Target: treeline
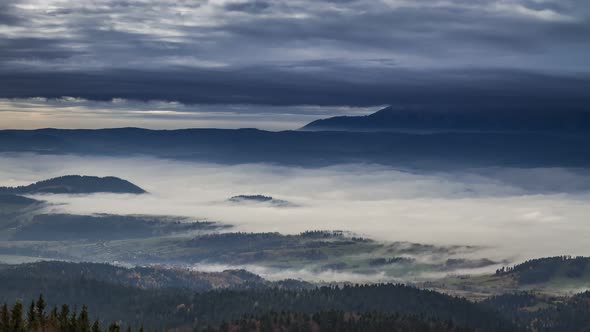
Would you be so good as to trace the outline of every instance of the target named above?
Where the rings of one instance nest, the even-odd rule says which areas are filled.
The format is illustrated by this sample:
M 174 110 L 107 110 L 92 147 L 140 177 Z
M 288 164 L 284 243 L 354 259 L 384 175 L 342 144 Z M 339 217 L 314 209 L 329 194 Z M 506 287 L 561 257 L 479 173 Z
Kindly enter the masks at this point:
M 520 264 L 515 265 L 512 267 L 503 267 L 495 271 L 497 275 L 513 275 L 519 283 L 526 284 L 547 282 L 556 276 L 561 276 L 569 278 L 579 278 L 589 273 L 588 268 L 590 261 L 590 257 L 555 256 L 551 257 L 528 260 Z
M 190 320 L 175 321 L 172 316 L 180 311 L 186 312 L 196 308 L 195 305 L 206 307 L 212 304 L 206 301 L 197 301 L 189 306 L 185 305 L 174 306 L 165 301 L 147 304 L 168 312 L 157 317 L 155 325 L 148 325 L 152 331 L 232 332 L 245 331 L 302 332 L 323 331 L 366 332 L 388 331 L 423 332 L 516 331 L 554 332 L 590 331 L 590 291 L 575 296 L 568 300 L 549 304 L 542 302 L 531 293 L 526 293 L 498 296 L 485 301 L 483 306 L 490 305 L 500 309 L 503 314 L 510 315 L 514 325 L 494 324 L 490 319 L 484 319 L 477 324 L 469 323 L 459 323 L 455 320 L 432 316 L 426 313 L 415 313 L 381 310 L 348 310 L 330 309 L 315 311 L 314 307 L 306 310 L 281 310 L 267 309 L 265 305 L 260 306 L 257 312 L 238 315 L 232 318 L 226 314 L 224 319 L 212 321 L 198 314 L 202 309 L 189 316 Z M 19 301 L 9 305 L 5 303 L 0 306 L 0 332 L 101 332 L 144 331 L 143 323 L 129 324 L 129 318 L 138 314 L 132 310 L 116 312 L 116 317 L 101 321 L 97 319 L 92 320 L 86 305 L 81 305 L 79 310 L 66 304 L 50 307 L 40 295 L 36 301 L 32 301 L 28 307 Z M 244 306 L 252 305 L 247 302 L 240 302 L 233 298 L 234 303 Z M 216 306 L 210 311 L 218 311 L 225 306 Z M 460 307 L 452 306 L 452 310 L 459 314 Z M 227 294 L 221 291 L 219 299 L 223 299 Z M 465 314 L 470 315 L 475 312 L 468 310 Z M 330 289 L 318 289 L 328 293 Z M 357 298 L 361 303 L 364 298 Z M 476 315 L 474 319 L 483 318 Z
M 191 306 L 185 309 L 201 319 L 207 321 L 220 321 L 225 320 L 229 317 L 239 317 L 243 314 L 259 314 L 271 311 L 284 311 L 308 313 L 313 313 L 328 310 L 335 310 L 347 312 L 367 312 L 378 311 L 387 313 L 419 314 L 429 317 L 446 320 L 451 320 L 459 324 L 480 329 L 496 331 L 513 331 L 514 326 L 494 311 L 461 298 L 453 297 L 438 293 L 433 291 L 423 290 L 399 284 L 375 284 L 371 285 L 355 285 L 339 287 L 320 287 L 315 289 L 294 291 L 273 289 L 245 291 L 230 291 L 210 292 L 193 295 Z
M 59 309 L 55 305 L 47 312 L 47 304 L 41 294 L 36 301 L 32 301 L 25 313 L 23 302 L 17 301 L 11 306 L 4 302 L 0 308 L 0 332 L 103 332 L 121 332 L 121 326 L 114 322 L 109 324 L 105 330 L 102 329 L 97 319 L 91 322 L 87 308 L 84 304 L 79 312 L 75 309 L 71 310 L 67 304 L 62 304 Z M 137 331 L 144 332 L 143 325 Z M 131 328 L 127 327 L 126 331 L 131 332 Z
M 391 314 L 378 312 L 360 313 L 352 313 L 331 310 L 333 311 L 322 311 L 315 314 L 283 312 L 271 312 L 257 316 L 249 316 L 236 320 L 221 323 L 219 327 L 209 327 L 196 331 L 207 332 L 257 331 L 298 332 L 327 331 L 354 332 L 376 332 L 380 331 L 401 332 L 465 332 L 474 331 L 473 329 L 455 326 L 452 321 L 438 320 L 416 315 Z
M 260 315 L 249 315 L 236 320 L 224 321 L 215 326 L 194 327 L 192 331 L 211 332 L 252 331 L 280 331 L 291 332 L 334 331 L 351 332 L 370 331 L 439 332 L 467 332 L 475 330 L 456 326 L 451 320 L 439 320 L 426 317 L 422 315 L 407 315 L 396 313 L 371 312 L 363 313 L 352 313 L 334 310 L 329 310 L 310 314 L 306 313 L 280 312 L 271 311 Z M 129 325 L 123 330 L 120 323 L 112 322 L 107 324 L 104 330 L 97 319 L 91 322 L 87 308 L 84 304 L 79 313 L 75 310 L 71 310 L 67 304 L 62 304 L 60 308 L 55 306 L 47 313 L 45 300 L 41 294 L 37 301 L 32 301 L 26 312 L 23 305 L 19 300 L 10 307 L 5 303 L 0 308 L 0 332 L 110 332 L 133 331 Z M 136 331 L 143 332 L 144 328 L 142 324 Z M 185 326 L 173 330 L 188 330 Z
M 412 263 L 416 260 L 412 258 L 402 257 L 393 257 L 391 258 L 378 258 L 370 259 L 369 261 L 369 265 L 372 266 L 379 266 L 393 264 L 410 264 Z
M 317 230 L 315 231 L 305 231 L 295 235 L 286 235 L 276 232 L 264 232 L 260 233 L 244 232 L 213 233 L 200 235 L 194 238 L 193 241 L 203 242 L 206 241 L 242 241 L 246 240 L 250 241 L 253 240 L 255 241 L 262 240 L 266 241 L 271 240 L 294 241 L 300 241 L 304 239 L 337 239 L 352 240 L 360 242 L 366 241 L 361 237 L 346 237 L 342 231 L 333 231 Z
M 329 247 L 339 246 L 344 249 L 352 251 L 359 246 L 370 241 L 360 238 L 346 237 L 338 232 L 313 231 L 294 235 L 285 235 L 275 232 L 255 233 L 241 232 L 219 233 L 211 233 L 199 235 L 191 239 L 177 244 L 181 248 L 187 249 L 175 254 L 174 258 L 197 262 L 204 260 L 239 264 L 254 263 L 264 260 L 273 260 L 282 259 L 286 257 L 301 258 L 311 261 L 315 261 L 329 258 L 322 249 Z M 360 250 L 370 250 L 364 247 Z

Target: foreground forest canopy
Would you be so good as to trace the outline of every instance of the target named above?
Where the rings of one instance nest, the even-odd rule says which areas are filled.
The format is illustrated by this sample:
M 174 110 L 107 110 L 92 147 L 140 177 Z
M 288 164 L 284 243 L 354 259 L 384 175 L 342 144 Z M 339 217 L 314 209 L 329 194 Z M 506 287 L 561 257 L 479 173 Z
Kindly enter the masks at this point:
M 16 301 L 10 305 L 6 303 L 0 307 L 0 332 L 75 331 L 224 331 L 434 331 L 587 331 L 590 327 L 590 317 L 586 314 L 590 303 L 590 293 L 580 294 L 569 300 L 552 304 L 529 293 L 506 295 L 495 297 L 478 304 L 436 293 L 398 285 L 351 286 L 339 288 L 325 287 L 307 291 L 293 291 L 276 289 L 210 292 L 185 296 L 171 290 L 155 292 L 124 292 L 107 284 L 95 284 L 82 287 L 78 284 L 78 299 L 84 298 L 92 303 L 88 306 L 84 304 L 79 305 L 57 304 L 49 298 L 49 304 L 42 295 L 29 302 Z M 98 305 L 95 299 L 99 292 L 95 289 L 89 293 L 89 286 L 102 286 L 102 293 L 107 292 L 127 305 L 106 310 L 104 306 Z M 72 287 L 64 290 L 71 293 Z M 97 310 L 102 316 L 92 312 Z
M 445 321 L 430 319 L 416 315 L 385 314 L 376 312 L 358 314 L 339 311 L 321 311 L 312 315 L 304 313 L 278 312 L 272 311 L 266 314 L 245 316 L 238 320 L 224 321 L 216 326 L 194 327 L 192 331 L 215 332 L 244 331 L 298 331 L 302 332 L 321 331 L 401 331 L 466 332 L 475 330 L 467 328 L 456 327 L 451 321 Z M 58 332 L 108 332 L 133 331 L 130 326 L 123 328 L 119 322 L 111 322 L 103 329 L 98 319 L 91 322 L 87 307 L 83 306 L 79 313 L 72 311 L 68 305 L 54 306 L 50 311 L 46 313 L 46 304 L 41 294 L 37 301 L 33 301 L 27 309 L 22 303 L 17 301 L 11 307 L 4 303 L 0 308 L 0 332 L 37 332 L 41 331 Z M 136 331 L 143 332 L 144 328 L 142 324 Z M 183 328 L 174 330 L 179 331 L 189 330 Z

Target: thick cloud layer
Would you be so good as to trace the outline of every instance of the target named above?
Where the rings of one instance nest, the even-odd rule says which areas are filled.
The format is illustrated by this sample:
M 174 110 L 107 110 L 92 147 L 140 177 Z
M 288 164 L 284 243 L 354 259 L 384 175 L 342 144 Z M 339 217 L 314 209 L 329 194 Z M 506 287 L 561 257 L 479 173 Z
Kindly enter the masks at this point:
M 590 37 L 590 5 L 584 0 L 505 0 L 451 1 L 429 0 L 349 0 L 343 1 L 277 0 L 141 1 L 5 0 L 0 2 L 0 94 L 5 97 L 52 97 L 71 96 L 105 100 L 117 98 L 205 103 L 347 105 L 415 104 L 424 102 L 457 104 L 472 103 L 479 105 L 524 103 L 530 106 L 574 104 L 580 107 L 588 104 Z
M 139 68 L 179 65 L 194 67 L 216 67 L 273 63 L 286 66 L 321 67 L 340 63 L 366 67 L 383 67 L 399 65 L 404 67 L 509 66 L 550 69 L 587 69 L 588 61 L 582 54 L 588 51 L 590 7 L 584 0 L 505 0 L 453 1 L 423 0 L 418 1 L 394 0 L 369 1 L 365 0 L 335 1 L 284 0 L 138 1 L 101 0 L 97 1 L 45 0 L 17 0 L 3 3 L 1 18 L 3 42 L 9 47 L 3 51 L 4 63 L 72 68 L 134 67 Z

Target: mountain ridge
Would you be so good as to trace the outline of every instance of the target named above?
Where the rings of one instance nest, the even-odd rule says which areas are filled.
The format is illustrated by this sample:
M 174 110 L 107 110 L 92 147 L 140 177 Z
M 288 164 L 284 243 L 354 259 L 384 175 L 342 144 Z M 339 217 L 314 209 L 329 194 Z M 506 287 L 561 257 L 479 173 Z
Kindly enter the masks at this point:
M 435 108 L 396 108 L 391 105 L 371 114 L 362 116 L 338 116 L 314 121 L 299 129 L 305 131 L 443 131 L 480 131 L 503 132 L 519 131 L 542 132 L 574 132 L 590 130 L 590 111 L 576 110 L 543 110 L 521 109 L 517 107 L 508 107 L 504 109 L 491 111 L 479 108 L 470 110 L 464 107 L 453 109 L 447 107 Z
M 0 130 L 0 152 L 19 153 L 63 154 L 124 157 L 135 156 L 151 156 L 168 159 L 214 162 L 225 164 L 258 163 L 304 166 L 327 166 L 339 164 L 366 163 L 427 169 L 445 167 L 456 169 L 463 166 L 472 167 L 505 166 L 532 167 L 588 167 L 590 163 L 590 132 L 547 133 L 515 132 L 506 133 L 488 132 L 440 132 L 421 134 L 408 132 L 382 131 L 363 132 L 359 131 L 286 131 L 274 132 L 250 129 L 237 130 L 227 129 L 196 129 L 174 130 L 120 129 L 79 130 Z

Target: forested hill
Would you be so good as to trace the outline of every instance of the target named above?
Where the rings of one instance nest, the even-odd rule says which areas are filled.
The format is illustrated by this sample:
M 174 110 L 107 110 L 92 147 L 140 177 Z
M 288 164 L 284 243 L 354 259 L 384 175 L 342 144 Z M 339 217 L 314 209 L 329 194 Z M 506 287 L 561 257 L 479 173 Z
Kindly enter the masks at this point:
M 450 320 L 455 325 L 477 328 L 482 331 L 514 331 L 514 325 L 502 317 L 492 309 L 461 299 L 434 292 L 401 285 L 386 284 L 378 285 L 308 288 L 279 286 L 273 287 L 255 287 L 195 292 L 188 289 L 185 273 L 177 274 L 176 280 L 172 271 L 132 269 L 121 272 L 118 268 L 103 266 L 96 269 L 87 266 L 73 266 L 66 263 L 47 263 L 6 268 L 0 272 L 0 302 L 12 302 L 16 299 L 34 299 L 41 293 L 45 295 L 50 305 L 65 303 L 78 308 L 84 305 L 107 321 L 118 321 L 134 326 L 142 324 L 154 328 L 180 326 L 192 328 L 196 322 L 200 327 L 241 318 L 245 315 L 263 315 L 270 312 L 291 312 L 312 315 L 319 312 L 333 310 L 352 313 L 368 313 L 377 311 L 386 314 L 420 315 L 429 319 Z M 246 278 L 238 271 L 226 273 L 237 273 L 239 277 Z M 254 279 L 259 277 L 248 274 Z M 105 269 L 105 273 L 96 270 Z
M 432 291 L 396 284 L 350 285 L 338 287 L 287 287 L 276 284 L 265 284 L 264 279 L 243 271 L 230 271 L 211 274 L 153 268 L 138 268 L 128 269 L 102 264 L 47 262 L 12 266 L 6 265 L 0 267 L 0 303 L 14 303 L 15 299 L 31 300 L 42 294 L 46 296 L 48 312 L 53 305 L 69 304 L 69 324 L 78 323 L 71 318 L 73 309 L 87 307 L 90 313 L 101 318 L 100 325 L 105 328 L 115 321 L 122 328 L 130 326 L 137 331 L 142 324 L 150 331 L 176 328 L 180 331 L 226 331 L 251 330 L 252 326 L 264 326 L 288 332 L 297 327 L 299 331 L 335 330 L 342 331 L 541 331 L 552 332 L 590 331 L 590 292 L 568 297 L 551 297 L 532 293 L 510 294 L 493 297 L 481 303 L 477 303 Z M 237 278 L 253 281 L 232 288 L 196 292 L 198 282 L 204 282 L 208 277 L 221 278 Z M 23 306 L 23 326 L 27 326 L 26 313 L 29 301 Z
M 242 289 L 271 287 L 284 288 L 306 288 L 312 285 L 293 280 L 270 282 L 252 273 L 242 270 L 228 270 L 220 272 L 201 272 L 188 269 L 156 267 L 137 267 L 129 268 L 99 263 L 74 263 L 58 261 L 46 261 L 42 262 L 13 265 L 0 265 L 0 279 L 5 281 L 12 280 L 18 283 L 17 279 L 29 280 L 41 276 L 45 282 L 62 281 L 75 283 L 81 279 L 86 280 L 92 280 L 142 289 L 167 289 L 171 288 L 186 289 L 194 291 L 207 291 L 217 289 Z
M 569 297 L 559 297 L 542 295 L 532 292 L 522 292 L 514 294 L 506 294 L 489 298 L 481 303 L 497 310 L 508 319 L 516 323 L 523 329 L 530 331 L 557 331 L 561 332 L 582 331 L 590 331 L 590 292 L 585 292 Z
M 496 276 L 511 276 L 521 284 L 535 284 L 547 282 L 558 278 L 562 280 L 584 279 L 590 282 L 590 257 L 556 256 L 529 260 L 512 267 L 504 267 L 496 271 Z
M 0 193 L 9 194 L 35 194 L 42 193 L 65 194 L 109 193 L 120 193 L 141 194 L 146 192 L 145 190 L 128 181 L 113 176 L 105 177 L 71 175 L 67 175 L 37 182 L 29 185 L 16 187 L 0 187 Z

